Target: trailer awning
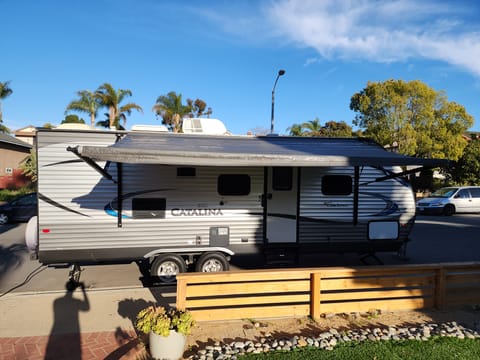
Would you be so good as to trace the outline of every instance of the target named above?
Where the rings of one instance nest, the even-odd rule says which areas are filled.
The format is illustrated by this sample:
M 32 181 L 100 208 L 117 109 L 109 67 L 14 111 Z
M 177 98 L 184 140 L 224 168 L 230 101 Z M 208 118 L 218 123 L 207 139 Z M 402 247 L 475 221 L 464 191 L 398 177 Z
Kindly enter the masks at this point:
M 216 136 L 162 133 L 138 133 L 129 133 L 122 139 L 113 145 L 105 147 L 97 146 L 78 146 L 77 151 L 79 155 L 97 161 L 109 161 L 123 163 L 135 163 L 192 166 L 299 166 L 303 167 L 316 166 L 371 166 L 416 165 L 429 167 L 446 166 L 449 160 L 415 158 L 387 151 L 376 143 L 370 140 L 354 138 L 333 138 L 270 136 L 259 137 L 227 136 Z

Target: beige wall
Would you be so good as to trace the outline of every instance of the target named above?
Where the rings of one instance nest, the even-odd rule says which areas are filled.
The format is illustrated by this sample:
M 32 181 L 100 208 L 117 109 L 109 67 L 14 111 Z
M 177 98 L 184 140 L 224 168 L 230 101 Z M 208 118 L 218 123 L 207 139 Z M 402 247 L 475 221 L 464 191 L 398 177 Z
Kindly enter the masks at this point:
M 0 147 L 0 176 L 10 175 L 6 173 L 6 168 L 18 169 L 20 163 L 24 158 L 28 156 L 30 152 L 29 149 L 25 148 L 20 149 L 20 147 L 16 147 L 16 149 L 12 146 L 7 145 L 3 144 Z

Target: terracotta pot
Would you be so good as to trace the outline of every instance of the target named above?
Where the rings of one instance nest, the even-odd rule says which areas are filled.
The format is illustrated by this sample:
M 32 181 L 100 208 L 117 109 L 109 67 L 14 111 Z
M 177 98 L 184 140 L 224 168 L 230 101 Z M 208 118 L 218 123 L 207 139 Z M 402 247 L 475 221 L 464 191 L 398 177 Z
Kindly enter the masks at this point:
M 169 360 L 177 360 L 181 358 L 183 354 L 186 342 L 186 336 L 175 331 L 171 329 L 170 335 L 166 337 L 150 332 L 149 337 L 149 343 L 150 353 L 152 358 L 156 359 Z

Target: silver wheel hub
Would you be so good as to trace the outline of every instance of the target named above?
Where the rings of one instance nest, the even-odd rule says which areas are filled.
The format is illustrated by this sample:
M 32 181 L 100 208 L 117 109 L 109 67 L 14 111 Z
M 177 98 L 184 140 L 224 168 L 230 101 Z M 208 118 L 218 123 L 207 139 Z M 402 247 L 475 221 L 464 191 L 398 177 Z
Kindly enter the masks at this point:
M 162 263 L 158 270 L 158 276 L 169 276 L 176 275 L 180 270 L 178 266 L 175 262 L 171 261 L 167 261 L 167 262 Z
M 221 262 L 215 259 L 210 259 L 203 264 L 202 269 L 203 272 L 219 272 L 223 270 L 223 266 Z

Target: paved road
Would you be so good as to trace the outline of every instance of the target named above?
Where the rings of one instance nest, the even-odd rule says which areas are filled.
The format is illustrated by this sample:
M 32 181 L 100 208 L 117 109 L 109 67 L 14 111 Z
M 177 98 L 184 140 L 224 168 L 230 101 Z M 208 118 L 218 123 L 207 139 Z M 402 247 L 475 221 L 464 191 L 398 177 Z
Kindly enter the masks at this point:
M 412 241 L 408 246 L 407 253 L 410 263 L 426 263 L 472 261 L 480 261 L 480 215 L 457 215 L 452 217 L 434 216 L 419 216 L 411 236 Z M 68 275 L 69 269 L 58 269 L 42 267 L 37 260 L 31 260 L 29 255 L 23 244 L 25 224 L 0 226 L 0 295 L 8 291 L 39 291 L 64 290 Z M 106 265 L 86 267 L 82 275 L 82 281 L 90 288 L 124 287 L 143 286 L 141 276 L 135 263 L 124 265 Z M 363 265 L 358 255 L 354 254 L 337 255 L 333 254 L 325 254 L 302 258 L 302 266 L 348 266 Z M 379 258 L 386 264 L 397 264 L 405 262 L 393 254 L 379 254 Z M 234 257 L 232 267 L 236 269 L 261 267 L 261 264 L 250 262 L 244 263 L 236 262 Z

